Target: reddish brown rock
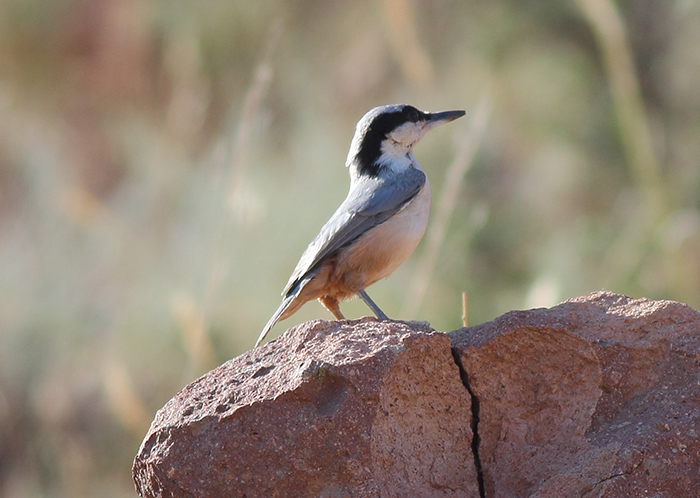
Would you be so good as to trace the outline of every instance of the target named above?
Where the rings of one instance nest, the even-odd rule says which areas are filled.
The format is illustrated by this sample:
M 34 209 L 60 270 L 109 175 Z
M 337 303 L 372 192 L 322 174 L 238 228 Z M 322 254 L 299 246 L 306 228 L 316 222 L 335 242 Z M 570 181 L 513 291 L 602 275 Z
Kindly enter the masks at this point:
M 566 302 L 552 309 L 511 312 L 492 322 L 450 333 L 456 353 L 465 370 L 470 389 L 478 399 L 479 456 L 488 498 L 549 497 L 700 497 L 700 338 L 700 313 L 684 305 L 667 301 L 636 300 L 604 291 Z
M 552 309 L 511 312 L 489 323 L 443 335 L 420 325 L 364 319 L 356 322 L 311 322 L 289 330 L 281 339 L 228 362 L 187 387 L 159 411 L 134 462 L 134 479 L 142 497 L 266 496 L 429 497 L 478 496 L 476 462 L 488 498 L 563 498 L 700 497 L 700 314 L 685 305 L 666 301 L 636 300 L 605 292 L 568 301 Z M 476 453 L 472 449 L 471 423 L 477 422 Z M 464 368 L 460 373 L 452 354 Z
M 135 459 L 133 473 L 139 495 L 146 497 L 376 497 L 477 497 L 478 489 L 471 443 L 471 400 L 452 356 L 449 337 L 417 324 L 378 321 L 369 318 L 353 322 L 309 322 L 286 332 L 280 339 L 227 362 L 186 387 L 159 411 Z

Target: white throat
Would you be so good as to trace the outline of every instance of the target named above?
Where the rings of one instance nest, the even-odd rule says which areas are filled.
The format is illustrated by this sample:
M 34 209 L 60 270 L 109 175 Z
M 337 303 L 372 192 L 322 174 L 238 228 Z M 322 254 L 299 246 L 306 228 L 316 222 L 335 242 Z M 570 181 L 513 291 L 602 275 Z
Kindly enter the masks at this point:
M 390 139 L 386 139 L 382 144 L 381 149 L 382 154 L 378 162 L 384 166 L 398 173 L 403 171 L 411 167 L 421 169 L 412 151 L 412 146 L 407 147 Z

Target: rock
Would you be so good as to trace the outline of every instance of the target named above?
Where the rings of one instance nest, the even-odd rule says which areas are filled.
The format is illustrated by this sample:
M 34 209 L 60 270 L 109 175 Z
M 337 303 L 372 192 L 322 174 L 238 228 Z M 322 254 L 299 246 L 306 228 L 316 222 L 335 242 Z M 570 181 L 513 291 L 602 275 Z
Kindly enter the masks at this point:
M 511 312 L 491 322 L 441 335 L 418 323 L 382 322 L 369 318 L 351 322 L 310 322 L 288 330 L 281 338 L 230 361 L 187 386 L 159 411 L 135 459 L 133 472 L 138 492 L 145 497 L 376 497 L 603 498 L 700 496 L 700 313 L 684 305 L 668 301 L 635 300 L 605 291 L 565 302 L 553 308 Z
M 477 478 L 471 444 L 471 399 L 452 355 L 449 337 L 416 323 L 383 322 L 370 318 L 352 322 L 309 322 L 287 331 L 280 339 L 231 360 L 186 387 L 158 412 L 135 460 L 133 473 L 138 493 L 144 497 L 283 497 L 300 496 L 337 497 L 479 497 Z
M 486 324 L 450 333 L 456 354 L 464 369 L 470 389 L 478 401 L 478 453 L 487 497 L 526 497 L 685 497 L 700 495 L 700 426 L 700 314 L 687 306 L 667 301 L 636 300 L 610 293 L 602 292 L 565 302 L 549 310 L 514 311 Z

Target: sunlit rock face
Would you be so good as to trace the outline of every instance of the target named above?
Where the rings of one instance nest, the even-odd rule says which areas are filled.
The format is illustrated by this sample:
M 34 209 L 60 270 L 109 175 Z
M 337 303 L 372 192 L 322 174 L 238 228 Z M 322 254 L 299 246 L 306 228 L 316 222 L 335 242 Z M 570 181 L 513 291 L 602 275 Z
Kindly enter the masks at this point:
M 700 314 L 687 306 L 669 301 L 636 300 L 610 293 L 602 292 L 564 302 L 554 308 L 510 312 L 491 322 L 442 335 L 422 323 L 383 321 L 370 318 L 354 321 L 311 321 L 288 330 L 282 337 L 225 363 L 183 389 L 157 413 L 132 468 L 138 493 L 143 497 L 298 496 L 341 497 L 567 497 L 691 496 L 700 486 Z

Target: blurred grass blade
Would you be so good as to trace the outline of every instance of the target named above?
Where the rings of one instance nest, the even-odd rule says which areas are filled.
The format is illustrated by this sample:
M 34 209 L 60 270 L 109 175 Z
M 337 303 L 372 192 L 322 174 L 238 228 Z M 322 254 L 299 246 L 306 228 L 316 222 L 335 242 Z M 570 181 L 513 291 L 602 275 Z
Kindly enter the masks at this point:
M 248 151 L 253 129 L 253 124 L 260 111 L 260 107 L 269 90 L 273 76 L 272 65 L 272 58 L 279 43 L 283 30 L 282 19 L 276 18 L 271 23 L 266 45 L 253 73 L 252 81 L 245 94 L 243 107 L 237 119 L 230 118 L 231 125 L 223 130 L 224 135 L 235 125 L 236 129 L 232 139 L 227 141 L 227 158 L 231 165 L 228 181 L 224 181 L 226 204 L 241 222 L 250 222 L 249 209 L 252 203 L 251 194 L 246 185 L 246 173 L 248 158 Z M 205 289 L 204 306 L 204 318 L 208 321 L 224 282 L 228 265 L 227 240 L 232 236 L 230 228 L 227 224 L 228 217 L 225 209 L 219 209 L 216 227 L 214 253 Z
M 139 396 L 125 364 L 113 357 L 105 363 L 103 374 L 103 382 L 105 395 L 112 413 L 118 422 L 127 430 L 140 438 L 149 427 L 151 420 L 149 413 Z
M 244 217 L 241 212 L 245 213 L 246 204 L 245 185 L 245 176 L 248 160 L 248 150 L 255 119 L 258 114 L 263 101 L 269 90 L 273 75 L 272 64 L 272 57 L 279 43 L 282 31 L 281 19 L 276 19 L 271 26 L 266 46 L 259 62 L 253 74 L 253 78 L 244 98 L 244 103 L 238 119 L 237 129 L 233 138 L 230 154 L 232 169 L 229 185 L 227 204 L 240 217 Z
M 651 134 L 635 69 L 632 54 L 623 20 L 613 0 L 576 0 L 579 7 L 589 22 L 598 42 L 609 83 L 625 154 L 633 177 L 641 192 L 652 222 L 658 222 L 669 210 L 668 201 L 659 165 L 654 152 Z
M 208 323 L 203 312 L 189 293 L 179 292 L 174 295 L 171 300 L 171 310 L 180 327 L 185 348 L 191 358 L 191 370 L 195 375 L 199 375 L 216 366 L 217 361 L 213 346 L 207 332 Z
M 402 311 L 401 316 L 407 319 L 414 319 L 422 304 L 441 249 L 463 180 L 473 161 L 474 156 L 482 139 L 492 111 L 493 100 L 490 90 L 485 90 L 480 99 L 470 125 L 469 131 L 463 140 L 456 159 L 450 167 L 445 177 L 435 216 L 430 222 L 426 239 L 426 246 L 424 250 Z
M 384 18 L 386 22 L 391 45 L 403 73 L 410 82 L 421 88 L 429 86 L 432 81 L 433 69 L 430 57 L 419 40 L 416 27 L 414 7 L 409 0 L 384 0 L 384 7 L 385 13 Z

